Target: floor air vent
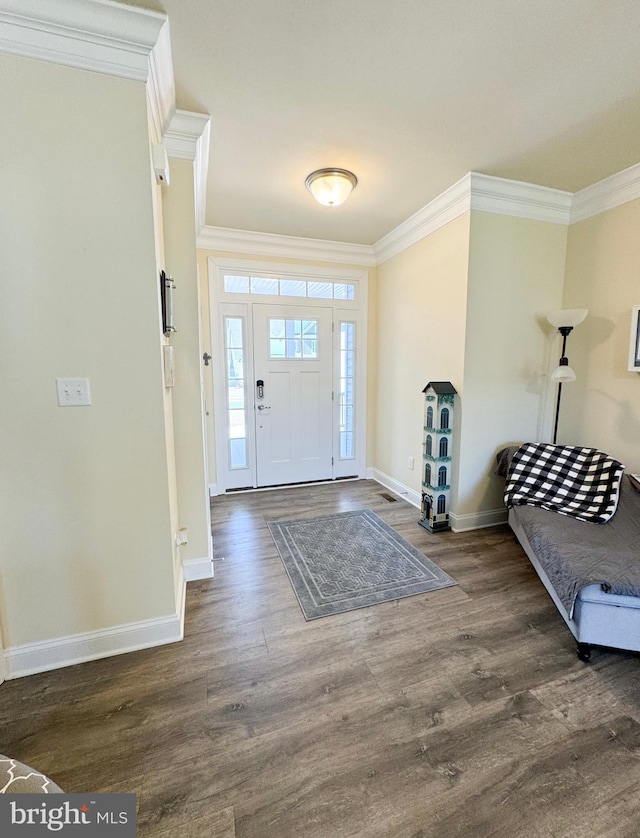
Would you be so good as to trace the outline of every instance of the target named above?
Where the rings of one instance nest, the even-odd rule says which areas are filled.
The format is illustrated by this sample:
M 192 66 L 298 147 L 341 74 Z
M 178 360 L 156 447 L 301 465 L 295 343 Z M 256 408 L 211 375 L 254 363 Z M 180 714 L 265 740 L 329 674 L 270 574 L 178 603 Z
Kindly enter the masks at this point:
M 380 496 L 390 503 L 396 503 L 398 499 L 392 495 L 388 493 L 382 492 L 384 493 L 380 493 Z

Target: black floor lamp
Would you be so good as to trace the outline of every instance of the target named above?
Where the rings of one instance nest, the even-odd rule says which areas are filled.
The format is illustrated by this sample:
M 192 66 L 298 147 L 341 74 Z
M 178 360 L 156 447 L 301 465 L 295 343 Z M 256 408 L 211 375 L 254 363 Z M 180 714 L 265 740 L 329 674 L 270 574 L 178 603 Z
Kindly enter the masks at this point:
M 567 338 L 571 331 L 587 317 L 588 309 L 568 309 L 566 310 L 554 310 L 547 313 L 547 319 L 551 325 L 557 328 L 563 338 L 562 351 L 558 366 L 551 375 L 551 381 L 558 384 L 554 421 L 553 444 L 556 444 L 563 382 L 564 383 L 575 381 L 576 377 L 575 373 L 569 365 L 566 353 L 566 346 Z

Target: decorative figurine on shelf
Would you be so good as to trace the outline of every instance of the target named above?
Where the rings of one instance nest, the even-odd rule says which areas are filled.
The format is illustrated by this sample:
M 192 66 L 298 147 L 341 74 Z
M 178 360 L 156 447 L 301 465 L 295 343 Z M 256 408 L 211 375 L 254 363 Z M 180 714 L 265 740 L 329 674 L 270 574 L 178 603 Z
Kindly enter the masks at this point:
M 432 532 L 450 529 L 449 514 L 452 460 L 452 432 L 454 416 L 454 399 L 457 392 L 450 382 L 429 382 L 422 392 L 425 394 L 425 411 L 424 426 L 422 499 L 420 524 L 426 529 Z

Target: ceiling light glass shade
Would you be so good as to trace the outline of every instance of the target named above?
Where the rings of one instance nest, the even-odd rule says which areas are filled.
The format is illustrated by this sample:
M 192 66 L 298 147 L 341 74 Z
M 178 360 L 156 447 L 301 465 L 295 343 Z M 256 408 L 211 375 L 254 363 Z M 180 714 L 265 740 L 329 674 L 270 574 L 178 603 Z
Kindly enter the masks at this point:
M 305 184 L 315 199 L 323 205 L 331 207 L 340 205 L 347 199 L 358 182 L 356 177 L 351 171 L 335 168 L 328 168 L 315 171 L 307 176 Z
M 555 383 L 564 383 L 571 382 L 576 380 L 576 374 L 570 366 L 566 365 L 559 365 L 551 375 L 551 381 Z
M 581 323 L 587 316 L 589 310 L 583 309 L 569 309 L 565 310 L 552 310 L 547 313 L 547 319 L 551 325 L 557 328 L 566 327 L 574 327 Z

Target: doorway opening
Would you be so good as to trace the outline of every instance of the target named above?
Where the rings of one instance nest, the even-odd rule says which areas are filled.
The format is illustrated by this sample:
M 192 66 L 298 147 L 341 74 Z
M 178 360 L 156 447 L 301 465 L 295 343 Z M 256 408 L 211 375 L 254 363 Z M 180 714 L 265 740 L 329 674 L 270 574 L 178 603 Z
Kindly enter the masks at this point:
M 367 271 L 332 270 L 234 260 L 209 259 L 209 276 L 212 346 L 216 349 L 212 366 L 215 426 L 216 475 L 218 492 L 364 476 L 366 433 L 366 351 Z

